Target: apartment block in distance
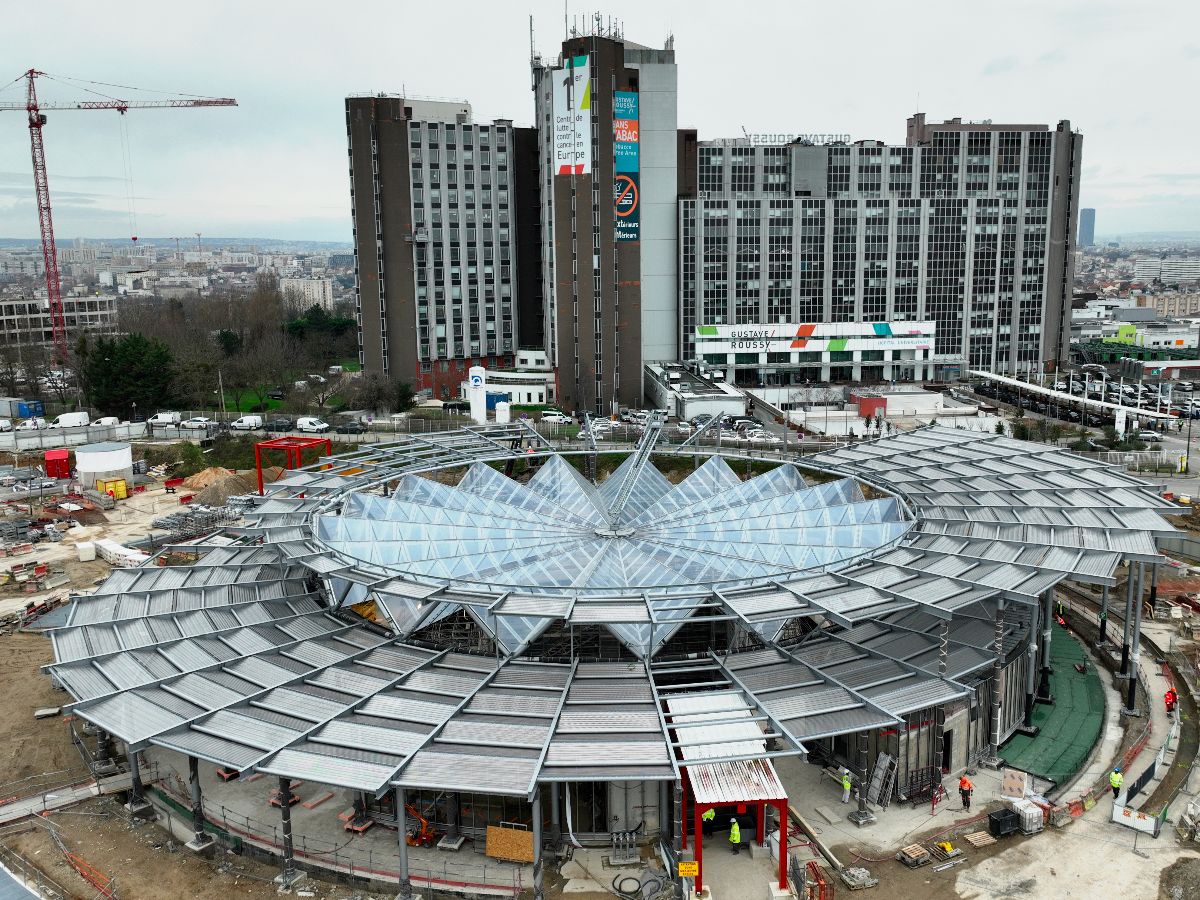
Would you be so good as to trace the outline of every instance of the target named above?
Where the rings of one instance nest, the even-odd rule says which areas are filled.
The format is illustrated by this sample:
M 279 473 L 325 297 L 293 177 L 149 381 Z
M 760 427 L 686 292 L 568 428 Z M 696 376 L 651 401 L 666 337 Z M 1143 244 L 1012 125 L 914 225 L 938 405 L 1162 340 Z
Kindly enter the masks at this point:
M 511 369 L 517 347 L 516 287 L 517 247 L 513 196 L 514 128 L 508 119 L 476 125 L 468 103 L 412 100 L 390 94 L 347 97 L 346 112 L 355 244 L 356 300 L 360 339 L 360 360 L 365 370 L 405 380 L 443 400 L 455 396 L 470 365 Z
M 680 347 L 683 359 L 700 359 L 741 384 L 790 384 L 829 381 L 884 381 L 958 377 L 969 367 L 1011 372 L 1064 361 L 1068 346 L 1081 140 L 1065 120 L 1056 126 L 950 122 L 928 126 L 920 113 L 910 119 L 903 147 L 880 143 L 754 145 L 748 140 L 699 142 L 695 196 L 680 196 Z

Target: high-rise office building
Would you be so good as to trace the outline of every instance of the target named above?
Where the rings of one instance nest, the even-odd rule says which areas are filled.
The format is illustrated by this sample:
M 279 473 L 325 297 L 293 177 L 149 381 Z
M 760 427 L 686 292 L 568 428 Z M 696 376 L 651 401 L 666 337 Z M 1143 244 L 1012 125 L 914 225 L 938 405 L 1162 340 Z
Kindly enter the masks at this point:
M 1058 126 L 973 124 L 957 120 L 930 126 L 921 113 L 910 119 L 904 147 L 863 140 L 852 145 L 754 145 L 748 140 L 700 142 L 695 197 L 680 198 L 680 350 L 685 359 L 702 358 L 744 384 L 953 377 L 970 367 L 1010 372 L 1065 359 L 1068 342 L 1081 139 L 1064 120 Z
M 533 59 L 532 65 L 541 170 L 542 294 L 546 301 L 543 336 L 557 375 L 558 398 L 564 409 L 608 413 L 623 405 L 641 404 L 644 360 L 677 358 L 676 203 L 679 190 L 676 97 L 677 76 L 672 44 L 658 50 L 629 42 L 612 32 L 569 37 L 556 60 Z
M 513 178 L 522 165 L 516 158 L 517 130 L 508 119 L 476 125 L 467 103 L 412 100 L 393 95 L 350 97 L 346 100 L 361 363 L 365 369 L 408 381 L 442 399 L 456 396 L 471 364 L 511 369 L 518 342 L 517 306 L 518 230 Z
M 1095 228 L 1095 208 L 1082 208 L 1080 212 L 1078 234 L 1078 247 L 1089 247 L 1094 246 Z

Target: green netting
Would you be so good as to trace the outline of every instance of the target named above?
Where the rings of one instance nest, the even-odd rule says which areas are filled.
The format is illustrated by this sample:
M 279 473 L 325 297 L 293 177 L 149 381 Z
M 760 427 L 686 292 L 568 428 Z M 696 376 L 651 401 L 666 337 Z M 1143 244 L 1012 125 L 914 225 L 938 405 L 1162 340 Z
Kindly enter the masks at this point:
M 1104 722 L 1104 693 L 1099 674 L 1079 643 L 1061 627 L 1055 627 L 1051 643 L 1051 658 L 1054 671 L 1051 677 L 1051 693 L 1055 700 L 1053 705 L 1036 705 L 1032 722 L 1041 729 L 1035 738 L 1017 733 L 1002 747 L 1001 755 L 1008 765 L 1061 784 L 1081 769 L 1098 737 Z M 1082 674 L 1074 667 L 1078 664 L 1086 668 Z

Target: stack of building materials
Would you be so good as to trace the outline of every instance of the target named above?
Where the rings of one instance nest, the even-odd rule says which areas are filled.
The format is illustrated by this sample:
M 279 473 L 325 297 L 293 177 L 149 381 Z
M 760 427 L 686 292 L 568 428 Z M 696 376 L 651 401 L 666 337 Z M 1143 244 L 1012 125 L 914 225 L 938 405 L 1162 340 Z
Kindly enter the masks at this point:
M 96 551 L 100 557 L 111 565 L 122 567 L 130 567 L 140 565 L 149 558 L 145 553 L 125 547 L 117 542 L 107 538 L 101 538 L 93 542 Z

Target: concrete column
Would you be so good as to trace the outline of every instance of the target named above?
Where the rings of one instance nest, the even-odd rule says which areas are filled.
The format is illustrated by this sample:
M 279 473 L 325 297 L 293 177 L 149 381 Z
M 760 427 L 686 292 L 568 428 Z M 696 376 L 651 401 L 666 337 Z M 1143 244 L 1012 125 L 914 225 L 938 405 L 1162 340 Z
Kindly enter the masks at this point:
M 1131 715 L 1137 715 L 1137 696 L 1136 691 L 1140 657 L 1140 632 L 1143 606 L 1142 597 L 1145 563 L 1138 563 L 1138 579 L 1133 618 L 1133 627 L 1130 641 L 1131 651 L 1131 660 L 1125 712 Z
M 1127 562 L 1127 587 L 1120 673 L 1120 677 L 1127 677 L 1129 673 L 1129 654 L 1130 646 L 1129 642 L 1132 620 L 1134 583 L 1135 574 L 1133 562 Z
M 127 746 L 127 758 L 131 777 L 129 797 L 124 807 L 132 816 L 142 818 L 153 817 L 153 809 L 146 799 L 140 770 L 141 752 L 131 749 Z
M 561 842 L 562 834 L 560 808 L 560 784 L 553 781 L 550 785 L 551 825 L 551 841 L 557 846 Z M 660 829 L 665 833 L 669 817 L 663 815 L 667 808 L 665 803 L 660 803 Z
M 660 842 L 670 843 L 670 826 L 671 822 L 669 788 L 668 781 L 659 782 L 658 815 Z
M 189 756 L 189 787 L 192 810 L 194 837 L 185 845 L 196 853 L 205 853 L 214 845 L 214 838 L 203 829 L 206 821 L 203 806 L 199 772 L 199 760 L 194 756 Z
M 279 777 L 278 786 L 281 816 L 282 854 L 282 865 L 281 874 L 274 880 L 285 888 L 289 888 L 302 879 L 303 875 L 295 868 L 291 818 L 292 796 L 290 786 L 290 779 L 286 777 Z
M 403 788 L 395 788 L 395 803 L 398 833 L 398 874 L 399 892 L 396 900 L 409 900 L 413 897 L 409 871 L 408 845 L 407 841 L 408 833 L 405 792 Z
M 542 818 L 541 791 L 540 787 L 535 787 L 531 808 L 532 815 L 533 859 L 533 882 L 534 900 L 544 900 L 545 896 L 543 881 L 542 839 Z
M 1109 597 L 1109 588 L 1106 584 L 1102 589 L 1102 593 L 1101 608 L 1098 621 L 1099 631 L 1099 636 L 1096 647 L 1104 647 L 1107 643 L 1107 628 Z
M 1051 703 L 1053 699 L 1051 695 L 1050 678 L 1052 671 L 1050 652 L 1051 648 L 1052 630 L 1054 620 L 1053 589 L 1045 591 L 1042 606 L 1042 627 L 1041 668 L 1040 681 L 1037 692 L 1038 701 L 1044 703 Z

